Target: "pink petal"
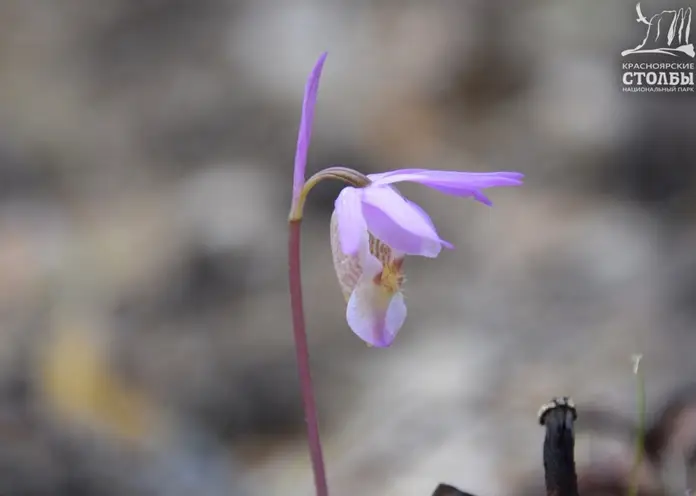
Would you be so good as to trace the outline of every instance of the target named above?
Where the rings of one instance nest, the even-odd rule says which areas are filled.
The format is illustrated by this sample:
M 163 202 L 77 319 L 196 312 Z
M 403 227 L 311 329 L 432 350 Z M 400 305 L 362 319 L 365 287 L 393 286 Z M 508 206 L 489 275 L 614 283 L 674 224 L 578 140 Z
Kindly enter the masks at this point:
M 390 345 L 405 321 L 407 312 L 403 297 L 401 293 L 390 294 L 374 282 L 374 278 L 382 271 L 383 267 L 380 261 L 369 252 L 369 243 L 363 243 L 360 247 L 359 256 L 362 273 L 349 298 L 346 311 L 346 320 L 353 332 L 365 342 L 376 347 L 386 347 Z
M 367 237 L 367 226 L 362 211 L 361 192 L 357 189 L 353 187 L 345 187 L 339 194 L 335 202 L 335 208 L 338 231 L 341 249 L 344 254 L 351 255 L 358 253 L 362 239 Z
M 330 234 L 330 240 L 333 263 L 334 267 L 341 290 L 346 301 L 348 301 L 362 273 L 362 267 L 358 256 L 345 254 L 341 247 L 335 210 L 331 217 Z M 369 239 L 366 234 L 363 239 L 367 250 L 369 251 Z
M 432 227 L 433 231 L 437 231 L 432 220 L 428 214 L 417 204 L 408 200 L 406 200 L 414 210 L 418 211 L 421 215 L 424 220 Z M 442 239 L 440 239 L 442 246 L 448 249 L 454 249 L 454 245 L 451 243 Z
M 304 184 L 307 159 L 307 154 L 310 142 L 314 115 L 314 109 L 317 97 L 319 82 L 324 63 L 327 56 L 327 52 L 323 52 L 320 56 L 310 74 L 306 84 L 302 108 L 302 113 L 299 128 L 294 166 L 293 185 L 293 200 L 297 199 Z
M 403 294 L 399 292 L 394 295 L 389 305 L 385 319 L 385 325 L 383 334 L 385 339 L 384 340 L 387 346 L 391 345 L 397 334 L 405 322 L 407 315 L 407 308 L 404 299 Z
M 442 249 L 442 241 L 439 237 L 431 221 L 420 208 L 415 208 L 391 187 L 375 187 L 371 186 L 362 190 L 362 211 L 368 229 L 372 234 L 395 250 L 408 254 L 435 258 Z
M 377 347 L 387 347 L 391 345 L 406 319 L 407 311 L 402 293 L 396 293 L 390 297 L 380 294 L 381 289 L 370 281 L 363 285 L 358 285 L 352 294 L 347 305 L 346 318 L 349 325 L 355 334 L 368 344 Z
M 382 185 L 391 184 L 404 181 L 417 182 L 436 182 L 453 186 L 462 185 L 464 184 L 472 187 L 483 188 L 497 186 L 514 186 L 522 184 L 523 174 L 516 172 L 472 172 L 450 171 L 423 169 L 401 169 L 384 173 L 372 174 L 368 176 L 373 182 L 374 185 Z
M 443 193 L 459 196 L 470 196 L 487 205 L 493 204 L 480 190 L 491 187 L 500 187 L 517 186 L 522 184 L 523 174 L 514 172 L 473 173 L 469 172 L 447 171 L 420 169 L 404 169 L 385 173 L 369 175 L 375 186 L 386 185 L 406 181 L 419 183 L 437 190 Z

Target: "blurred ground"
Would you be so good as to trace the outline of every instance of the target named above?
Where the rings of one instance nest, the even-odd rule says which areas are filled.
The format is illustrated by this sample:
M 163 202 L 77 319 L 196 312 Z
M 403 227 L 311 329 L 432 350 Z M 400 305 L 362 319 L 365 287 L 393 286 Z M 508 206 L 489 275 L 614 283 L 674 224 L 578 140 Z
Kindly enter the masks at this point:
M 98 2 L 2 0 L 0 10 L 0 495 L 310 495 L 311 481 L 295 372 L 286 288 L 285 231 L 295 140 L 304 80 L 320 51 L 330 51 L 321 87 L 308 173 L 337 162 L 375 173 L 394 167 L 522 171 L 528 176 L 523 189 L 493 191 L 494 209 L 407 186 L 402 189 L 431 213 L 443 236 L 459 247 L 435 260 L 408 260 L 409 320 L 393 349 L 369 350 L 348 331 L 329 253 L 328 221 L 339 184 L 321 185 L 310 199 L 303 240 L 306 307 L 329 471 L 334 495 L 427 495 L 443 480 L 483 495 L 508 494 L 522 479 L 541 475 L 541 432 L 534 420 L 537 407 L 554 395 L 570 394 L 578 404 L 599 404 L 633 414 L 632 353 L 643 353 L 650 400 L 691 379 L 694 372 L 696 280 L 696 115 L 693 95 L 628 95 L 620 92 L 620 52 L 639 41 L 633 2 L 505 1 L 363 2 L 304 0 L 102 0 Z M 659 3 L 643 2 L 645 12 Z

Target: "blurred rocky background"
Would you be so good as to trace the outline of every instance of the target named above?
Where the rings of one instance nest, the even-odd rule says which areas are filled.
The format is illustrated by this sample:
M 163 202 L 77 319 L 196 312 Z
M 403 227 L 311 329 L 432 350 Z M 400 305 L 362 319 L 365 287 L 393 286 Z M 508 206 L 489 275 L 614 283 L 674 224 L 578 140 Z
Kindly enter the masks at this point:
M 631 0 L 608 2 L 468 0 L 464 1 L 232 0 L 1 0 L 0 13 L 0 492 L 3 496 L 306 495 L 313 491 L 296 376 L 286 285 L 286 230 L 295 139 L 305 78 L 321 50 L 330 51 L 321 86 L 308 173 L 337 162 L 371 173 L 399 167 L 525 172 L 525 187 L 492 192 L 494 209 L 406 185 L 403 190 L 431 213 L 443 236 L 458 247 L 435 260 L 408 260 L 409 319 L 393 349 L 367 349 L 348 329 L 329 254 L 328 222 L 339 184 L 321 184 L 310 197 L 303 234 L 306 309 L 328 469 L 334 495 L 428 495 L 442 481 L 482 495 L 510 494 L 541 478 L 542 429 L 536 424 L 536 409 L 555 395 L 572 395 L 578 405 L 594 405 L 635 418 L 631 354 L 643 353 L 650 413 L 672 389 L 690 382 L 696 368 L 696 112 L 694 94 L 656 96 L 621 92 L 621 50 L 636 46 L 644 35 Z M 578 445 L 579 464 L 622 455 L 593 441 Z M 660 1 L 644 1 L 643 12 L 666 8 Z

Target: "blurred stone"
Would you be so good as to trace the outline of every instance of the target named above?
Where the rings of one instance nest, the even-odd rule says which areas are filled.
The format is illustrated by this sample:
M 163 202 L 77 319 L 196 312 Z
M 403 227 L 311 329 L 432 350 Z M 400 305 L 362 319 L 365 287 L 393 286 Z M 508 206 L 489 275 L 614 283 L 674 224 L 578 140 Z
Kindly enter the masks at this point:
M 429 495 L 441 480 L 483 495 L 509 492 L 541 469 L 528 451 L 541 437 L 533 416 L 540 401 L 565 390 L 580 403 L 604 403 L 626 416 L 635 412 L 629 355 L 643 352 L 652 396 L 691 374 L 693 266 L 691 121 L 687 102 L 626 98 L 615 85 L 618 55 L 635 27 L 635 4 L 626 0 L 612 4 L 468 2 L 382 4 L 297 0 L 279 8 L 275 1 L 169 0 L 39 3 L 10 0 L 0 6 L 0 422 L 0 492 L 11 494 L 157 495 L 179 490 L 215 495 L 250 480 L 249 493 L 306 495 L 312 488 L 298 392 L 286 281 L 286 220 L 301 98 L 308 70 L 322 50 L 330 51 L 320 92 L 307 174 L 336 163 L 375 173 L 394 167 L 524 171 L 527 184 L 518 190 L 493 191 L 494 209 L 406 184 L 401 190 L 429 211 L 442 235 L 458 247 L 434 260 L 407 260 L 409 319 L 393 349 L 366 349 L 350 332 L 330 261 L 327 219 L 340 183 L 322 184 L 310 198 L 303 230 L 303 269 L 307 323 L 328 465 L 334 490 L 351 494 Z M 147 449 L 83 427 L 139 411 L 133 404 L 154 409 L 160 445 Z M 50 317 L 57 303 L 74 309 L 73 319 L 95 335 L 52 334 Z M 597 454 L 625 456 L 624 447 L 601 446 Z

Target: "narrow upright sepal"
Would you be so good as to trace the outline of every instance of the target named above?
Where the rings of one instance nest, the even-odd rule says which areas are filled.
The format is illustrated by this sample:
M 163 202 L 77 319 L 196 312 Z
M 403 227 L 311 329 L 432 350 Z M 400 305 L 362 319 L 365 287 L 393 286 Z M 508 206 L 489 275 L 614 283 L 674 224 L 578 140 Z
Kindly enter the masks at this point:
M 325 61 L 328 54 L 325 52 L 320 55 L 317 61 L 307 80 L 304 94 L 299 127 L 294 164 L 293 181 L 293 191 L 291 211 L 291 215 L 296 210 L 305 181 L 305 173 L 307 161 L 307 155 L 311 138 L 314 116 L 314 111 L 316 103 L 319 86 L 319 82 Z

